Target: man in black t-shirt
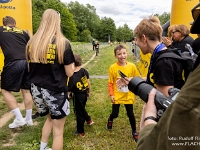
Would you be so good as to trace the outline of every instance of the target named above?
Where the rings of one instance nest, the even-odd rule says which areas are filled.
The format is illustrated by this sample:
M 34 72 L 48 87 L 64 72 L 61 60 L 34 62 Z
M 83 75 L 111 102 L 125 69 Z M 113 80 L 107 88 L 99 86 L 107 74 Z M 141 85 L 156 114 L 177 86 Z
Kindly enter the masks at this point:
M 28 65 L 26 60 L 25 53 L 26 45 L 29 40 L 29 37 L 27 33 L 21 29 L 17 28 L 15 19 L 9 16 L 7 16 L 3 18 L 3 26 L 0 26 L 0 45 L 2 49 L 4 56 L 4 65 L 3 70 L 1 76 L 1 91 L 4 99 L 8 107 L 11 109 L 15 116 L 13 123 L 9 124 L 9 128 L 14 128 L 19 127 L 25 125 L 25 124 L 29 126 L 33 125 L 32 118 L 32 97 L 30 93 L 30 83 L 28 79 Z M 26 111 L 26 116 L 24 119 L 17 105 L 17 102 L 14 96 L 11 92 L 19 92 L 20 90 L 21 89 L 24 100 L 25 107 Z

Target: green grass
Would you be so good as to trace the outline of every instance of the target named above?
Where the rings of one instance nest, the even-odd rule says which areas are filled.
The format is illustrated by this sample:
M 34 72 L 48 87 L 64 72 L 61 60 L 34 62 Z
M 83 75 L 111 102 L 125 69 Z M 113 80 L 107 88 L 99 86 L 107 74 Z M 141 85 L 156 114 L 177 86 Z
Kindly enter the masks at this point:
M 134 150 L 136 145 L 131 135 L 131 129 L 128 118 L 126 114 L 126 111 L 123 105 L 121 105 L 119 114 L 118 118 L 114 120 L 113 127 L 113 131 L 108 131 L 106 128 L 107 119 L 111 112 L 111 106 L 110 99 L 108 94 L 107 85 L 108 82 L 107 79 L 103 79 L 91 78 L 91 96 L 88 100 L 86 108 L 89 114 L 95 122 L 94 125 L 90 126 L 85 125 L 85 138 L 75 136 L 71 133 L 76 130 L 75 116 L 74 116 L 72 103 L 70 100 L 71 106 L 71 113 L 67 117 L 65 125 L 64 142 L 64 150 Z M 40 117 L 34 120 L 38 124 L 32 127 L 23 127 L 18 129 L 10 130 L 7 125 L 13 121 L 12 119 L 4 126 L 0 130 L 0 144 L 1 150 L 38 150 L 41 136 L 41 132 L 43 124 L 46 118 Z M 89 71 L 90 75 L 108 75 L 108 67 L 117 60 L 114 57 L 113 50 L 115 45 L 111 46 L 100 48 L 99 56 L 95 57 L 85 68 Z M 134 107 L 134 112 L 136 117 L 137 127 L 138 132 L 141 113 L 143 102 L 136 96 L 136 101 Z M 2 99 L 2 95 L 0 95 L 0 116 L 8 110 Z M 94 54 L 92 50 L 88 52 L 88 56 L 83 54 L 82 58 L 86 60 Z M 134 60 L 130 52 L 127 60 L 133 62 Z M 11 141 L 15 142 L 13 146 L 3 146 L 7 143 L 12 143 Z M 21 96 L 19 93 L 15 93 L 15 94 L 21 102 Z M 49 147 L 52 143 L 52 135 L 49 140 Z M 23 110 L 23 115 L 25 112 Z

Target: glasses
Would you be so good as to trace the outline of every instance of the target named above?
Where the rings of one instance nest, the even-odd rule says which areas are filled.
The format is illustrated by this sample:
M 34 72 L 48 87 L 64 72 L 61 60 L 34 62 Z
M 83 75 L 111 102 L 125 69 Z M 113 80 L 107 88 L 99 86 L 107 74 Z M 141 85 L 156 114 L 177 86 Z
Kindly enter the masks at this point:
M 175 31 L 173 31 L 172 34 L 174 34 L 176 32 L 181 32 L 177 30 Z

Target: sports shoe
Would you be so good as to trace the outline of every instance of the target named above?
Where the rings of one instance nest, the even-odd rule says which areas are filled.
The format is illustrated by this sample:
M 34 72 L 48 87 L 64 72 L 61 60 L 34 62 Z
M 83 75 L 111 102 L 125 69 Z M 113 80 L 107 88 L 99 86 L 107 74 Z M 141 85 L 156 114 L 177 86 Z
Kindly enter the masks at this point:
M 137 144 L 138 138 L 138 134 L 135 130 L 134 132 L 132 132 L 133 139 L 134 139 Z
M 111 130 L 112 128 L 113 121 L 110 121 L 110 118 L 108 118 L 107 127 L 108 130 Z
M 74 135 L 78 135 L 82 137 L 85 137 L 85 133 L 80 133 L 77 131 L 73 132 Z
M 91 120 L 90 119 L 87 123 L 88 126 L 89 124 L 89 126 L 95 123 Z
M 10 129 L 20 127 L 25 125 L 26 123 L 24 119 L 24 118 L 20 120 L 14 119 L 13 123 L 9 124 L 9 128 L 12 128 Z
M 50 148 L 45 148 L 45 150 L 53 150 Z
M 32 119 L 34 119 L 40 116 L 40 114 L 41 113 L 37 112 L 33 115 L 32 114 Z
M 26 119 L 24 118 L 27 126 L 33 126 L 33 121 L 32 120 L 26 121 Z

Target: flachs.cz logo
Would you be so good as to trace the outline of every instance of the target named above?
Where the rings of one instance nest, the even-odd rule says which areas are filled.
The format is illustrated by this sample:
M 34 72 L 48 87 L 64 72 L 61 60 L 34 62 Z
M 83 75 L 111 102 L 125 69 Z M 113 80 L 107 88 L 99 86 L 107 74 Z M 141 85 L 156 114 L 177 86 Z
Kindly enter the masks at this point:
M 7 3 L 13 1 L 11 0 L 0 0 L 0 3 Z

